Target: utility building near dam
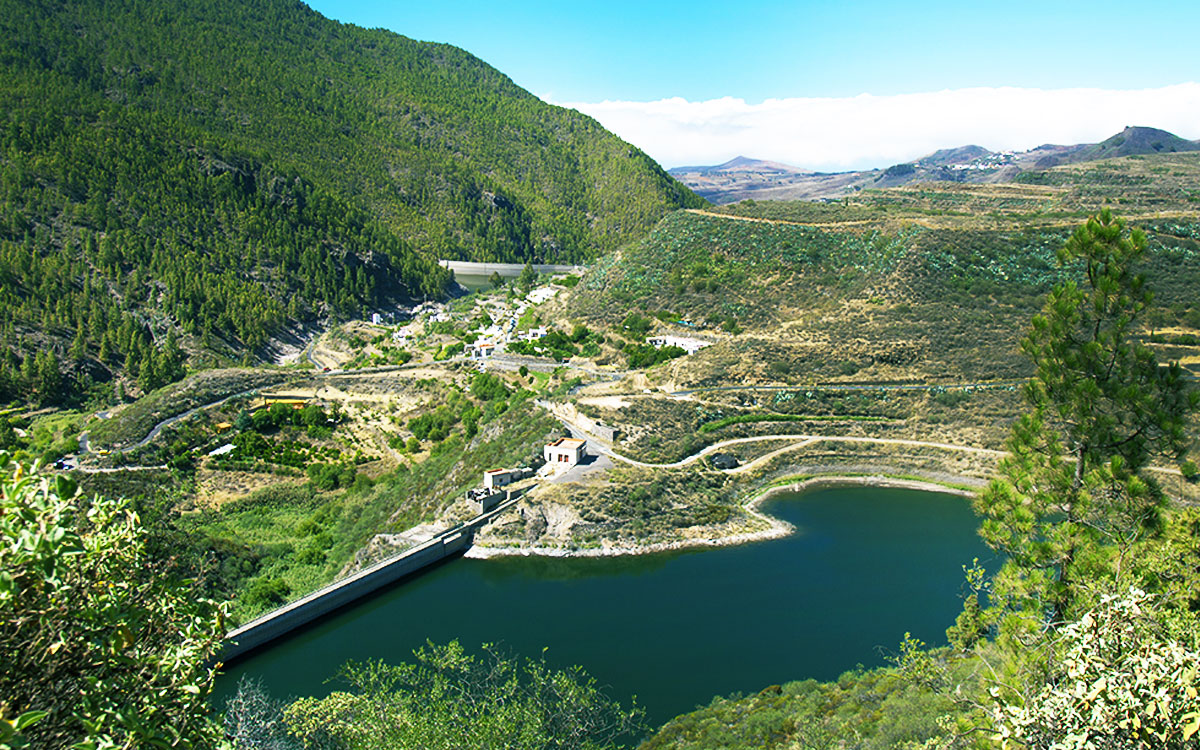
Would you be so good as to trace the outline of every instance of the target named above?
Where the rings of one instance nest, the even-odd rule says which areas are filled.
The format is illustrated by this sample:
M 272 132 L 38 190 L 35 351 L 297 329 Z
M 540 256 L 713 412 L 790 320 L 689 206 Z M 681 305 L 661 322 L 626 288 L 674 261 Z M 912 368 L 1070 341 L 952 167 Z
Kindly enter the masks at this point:
M 579 463 L 585 453 L 585 440 L 573 438 L 561 438 L 551 443 L 545 445 L 543 455 L 547 465 L 553 466 L 555 471 L 572 467 Z

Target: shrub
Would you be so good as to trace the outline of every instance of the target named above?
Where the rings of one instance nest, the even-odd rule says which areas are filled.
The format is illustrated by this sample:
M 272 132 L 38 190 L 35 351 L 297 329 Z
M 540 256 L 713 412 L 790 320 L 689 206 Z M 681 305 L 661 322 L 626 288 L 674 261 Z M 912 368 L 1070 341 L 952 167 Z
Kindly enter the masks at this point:
M 0 745 L 11 746 L 29 742 L 36 747 L 205 747 L 217 744 L 221 732 L 209 719 L 206 702 L 214 676 L 210 660 L 219 644 L 223 607 L 198 595 L 192 585 L 150 554 L 148 534 L 128 501 L 82 497 L 68 479 L 32 474 L 0 452 L 0 653 L 5 661 L 0 673 L 0 692 L 6 704 L 22 712 L 11 725 L 7 716 L 0 720 Z
M 254 608 L 275 607 L 284 603 L 291 590 L 286 581 L 276 577 L 261 577 L 254 580 L 245 591 L 242 598 L 246 605 Z

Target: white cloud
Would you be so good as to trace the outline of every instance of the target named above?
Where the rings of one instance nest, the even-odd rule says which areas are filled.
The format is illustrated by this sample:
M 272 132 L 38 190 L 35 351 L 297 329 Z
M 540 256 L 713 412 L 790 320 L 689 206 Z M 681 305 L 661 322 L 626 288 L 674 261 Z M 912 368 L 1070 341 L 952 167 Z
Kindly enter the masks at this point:
M 888 96 L 860 95 L 855 97 L 770 99 L 754 105 L 732 97 L 693 102 L 677 97 L 650 102 L 606 101 L 595 103 L 552 102 L 584 112 L 621 137 L 641 148 L 666 167 L 719 164 L 739 154 L 828 171 L 884 166 L 920 157 L 940 148 L 977 144 L 993 150 L 1023 150 L 1047 143 L 1067 144 L 1097 142 L 1132 124 L 1162 128 L 1185 138 L 1200 138 L 1200 82 L 1187 83 L 1146 90 L 977 88 Z

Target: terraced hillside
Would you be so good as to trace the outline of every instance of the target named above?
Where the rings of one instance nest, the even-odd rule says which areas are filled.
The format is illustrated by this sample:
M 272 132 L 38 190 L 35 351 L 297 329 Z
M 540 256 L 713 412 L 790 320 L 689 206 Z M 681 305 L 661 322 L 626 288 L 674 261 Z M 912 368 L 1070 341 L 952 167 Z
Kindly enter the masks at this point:
M 663 319 L 659 328 L 698 333 L 718 342 L 694 356 L 675 361 L 662 377 L 679 388 L 730 381 L 766 384 L 856 379 L 961 382 L 1023 376 L 1026 366 L 1015 344 L 1052 285 L 1078 271 L 1058 266 L 1056 253 L 1068 235 L 1089 214 L 1107 205 L 1149 234 L 1152 250 L 1145 268 L 1161 308 L 1145 324 L 1145 335 L 1159 344 L 1161 354 L 1194 366 L 1200 361 L 1195 335 L 1200 329 L 1200 192 L 1200 154 L 1169 154 L 1068 165 L 1024 174 L 1017 185 L 920 184 L 870 192 L 832 204 L 749 201 L 709 211 L 673 213 L 645 239 L 601 260 L 572 302 L 575 314 L 594 323 L 618 326 L 631 311 Z

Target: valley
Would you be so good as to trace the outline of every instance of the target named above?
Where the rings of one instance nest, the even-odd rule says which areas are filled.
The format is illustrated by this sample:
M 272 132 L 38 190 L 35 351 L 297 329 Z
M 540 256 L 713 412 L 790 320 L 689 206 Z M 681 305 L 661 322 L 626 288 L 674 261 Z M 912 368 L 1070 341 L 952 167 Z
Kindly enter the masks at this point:
M 423 38 L 437 5 L 401 9 L 415 37 L 326 17 L 292 0 L 0 1 L 0 662 L 0 747 L 364 750 L 411 747 L 618 750 L 976 750 L 1097 747 L 1193 750 L 1200 733 L 1200 236 L 1200 143 L 1151 126 L 1129 126 L 1102 141 L 997 152 L 967 144 L 881 168 L 830 174 L 753 158 L 666 170 L 638 146 L 674 133 L 681 153 L 737 153 L 706 142 L 751 131 L 780 144 L 792 107 L 853 111 L 972 99 L 981 90 L 768 98 L 573 99 L 541 82 L 576 55 L 607 61 L 587 83 L 602 91 L 632 47 L 546 56 L 569 30 L 541 25 L 576 9 L 478 8 L 453 20 L 466 39 L 492 19 L 479 54 Z M 684 38 L 735 47 L 735 35 L 686 31 L 706 11 L 688 7 L 642 54 Z M 572 18 L 602 39 L 604 17 L 634 46 L 641 27 L 599 5 Z M 1200 88 L 1186 82 L 1139 97 L 1185 111 Z M 917 46 L 877 40 L 874 76 Z M 837 67 L 822 53 L 822 83 L 866 55 L 841 45 Z M 505 72 L 494 66 L 516 49 L 537 63 Z M 807 11 L 784 26 L 799 38 L 819 25 Z M 691 77 L 717 88 L 722 70 Z
M 1200 281 L 1193 224 L 1199 214 L 1180 187 L 1200 172 L 1200 157 L 1179 153 L 1033 171 L 1014 187 L 925 184 L 873 191 L 844 204 L 753 203 L 669 215 L 646 239 L 573 274 L 496 279 L 446 303 L 419 305 L 405 321 L 352 321 L 322 334 L 290 366 L 202 373 L 86 424 L 91 452 L 80 468 L 97 489 L 164 481 L 177 489 L 173 523 L 242 572 L 221 583 L 236 597 L 238 622 L 421 540 L 404 534 L 408 528 L 447 529 L 469 515 L 463 493 L 480 483 L 483 470 L 533 462 L 550 437 L 570 434 L 588 440 L 587 452 L 612 465 L 567 482 L 526 482 L 520 502 L 476 534 L 474 554 L 590 555 L 662 549 L 776 535 L 775 527 L 747 503 L 765 490 L 817 477 L 875 477 L 957 489 L 982 487 L 997 468 L 1028 372 L 1016 342 L 1050 284 L 1066 277 L 1052 256 L 1068 228 L 1119 189 L 1130 219 L 1148 229 L 1158 250 L 1148 266 L 1163 305 L 1140 335 L 1159 355 L 1200 367 L 1200 315 L 1191 292 Z M 1162 481 L 1184 502 L 1198 497 L 1176 468 L 1162 465 Z M 704 344 L 692 355 L 647 346 L 656 335 Z M 109 472 L 122 466 L 161 467 L 159 475 Z M 648 352 L 668 353 L 655 364 L 638 364 Z

